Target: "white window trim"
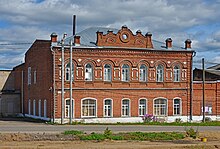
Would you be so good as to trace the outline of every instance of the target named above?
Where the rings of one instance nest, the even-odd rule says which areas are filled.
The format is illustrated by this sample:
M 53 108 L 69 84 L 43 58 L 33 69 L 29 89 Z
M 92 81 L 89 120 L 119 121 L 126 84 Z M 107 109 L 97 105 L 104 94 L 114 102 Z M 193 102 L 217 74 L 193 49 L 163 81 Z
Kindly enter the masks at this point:
M 105 98 L 103 101 L 103 117 L 113 117 L 113 100 L 110 98 Z M 111 100 L 111 116 L 105 116 L 105 101 L 107 100 Z
M 73 97 L 72 99 L 72 105 L 73 103 L 72 110 L 72 118 L 75 118 L 75 105 Z M 66 100 L 70 100 L 70 98 L 66 98 L 65 101 L 65 111 L 66 109 Z M 66 110 L 65 112 L 65 118 L 69 118 L 70 117 L 66 117 Z M 71 103 L 70 102 L 70 104 L 71 104 Z M 69 108 L 70 110 L 70 107 Z
M 139 116 L 143 116 L 145 115 L 140 115 L 139 107 L 140 103 L 140 100 L 144 99 L 146 102 L 146 103 L 145 107 L 146 105 L 145 110 L 145 114 L 149 113 L 148 112 L 148 102 L 147 98 L 140 98 L 138 101 L 138 114 Z
M 86 97 L 86 98 L 81 99 L 81 118 L 93 118 L 97 117 L 97 107 L 98 107 L 97 103 L 97 99 L 95 98 L 90 97 Z M 95 100 L 96 107 L 95 108 L 96 112 L 95 110 L 95 116 L 83 116 L 82 113 L 83 113 L 82 110 L 83 100 L 87 100 L 85 99 L 90 99 Z
M 104 73 L 103 77 L 103 80 L 106 82 L 111 82 L 112 80 L 112 65 L 108 64 L 104 64 L 104 65 L 103 69 L 104 67 L 103 71 L 104 69 L 103 75 Z M 105 70 L 106 69 L 108 68 L 105 68 L 105 65 L 109 65 L 111 67 L 107 69 L 110 69 L 110 80 L 106 80 L 105 77 L 105 73 L 106 75 Z
M 180 82 L 181 78 L 181 70 L 179 65 L 175 65 L 173 68 L 173 79 L 174 82 Z M 175 70 L 177 70 L 177 69 L 174 69 L 176 66 L 177 68 L 178 66 L 178 72 L 179 70 L 178 77 L 179 75 L 178 80 L 175 80 L 175 75 L 176 77 L 175 73 L 176 75 Z
M 165 99 L 167 104 L 166 110 L 166 114 L 165 115 L 161 115 L 157 117 L 164 117 L 168 116 L 168 109 L 169 111 L 168 106 L 168 99 L 163 97 L 156 97 L 158 98 L 154 98 L 153 101 L 153 115 L 156 116 L 155 113 L 154 109 L 155 111 L 154 104 L 155 100 L 160 99 Z
M 132 72 L 130 70 L 130 65 L 126 64 L 123 64 L 121 67 L 121 81 L 124 82 L 130 82 L 131 78 L 130 73 Z M 128 80 L 124 80 L 123 77 L 124 73 L 123 75 L 123 69 L 128 70 Z M 123 68 L 124 65 L 128 65 L 129 67 L 129 68 Z
M 173 115 L 176 116 L 181 116 L 182 114 L 182 99 L 178 97 L 174 97 L 176 98 L 173 98 Z M 180 114 L 174 114 L 174 100 L 176 99 L 180 100 Z
M 139 81 L 142 82 L 147 82 L 148 80 L 148 72 L 147 74 L 148 70 L 148 67 L 144 64 L 142 64 L 139 66 Z M 140 78 L 141 72 L 141 68 L 140 67 L 143 65 L 145 66 L 145 72 L 146 70 L 145 75 L 145 77 L 144 75 L 145 80 L 141 80 L 141 76 Z
M 90 82 L 88 81 L 93 81 L 94 79 L 94 67 L 92 63 L 86 63 L 84 67 L 85 68 L 84 71 L 85 75 L 84 80 Z M 90 64 L 91 66 L 91 80 L 86 80 L 86 68 L 87 70 L 86 65 Z
M 164 66 L 162 64 L 158 64 L 160 65 L 157 65 L 156 70 L 156 82 L 164 82 Z M 162 66 L 162 80 L 159 80 L 158 75 L 158 66 Z
M 69 64 L 70 65 L 70 61 L 69 63 L 66 64 L 65 67 L 65 81 L 70 81 L 71 74 L 70 70 L 70 66 L 68 67 L 66 66 Z M 72 81 L 74 81 L 74 65 L 72 62 Z M 67 74 L 67 70 L 68 72 L 69 78 L 68 80 L 66 74 L 67 76 Z
M 128 98 L 123 98 L 121 101 L 121 117 L 130 117 L 131 115 L 131 100 Z M 122 113 L 122 108 L 123 100 L 129 100 L 129 109 L 128 116 L 122 115 L 123 111 Z

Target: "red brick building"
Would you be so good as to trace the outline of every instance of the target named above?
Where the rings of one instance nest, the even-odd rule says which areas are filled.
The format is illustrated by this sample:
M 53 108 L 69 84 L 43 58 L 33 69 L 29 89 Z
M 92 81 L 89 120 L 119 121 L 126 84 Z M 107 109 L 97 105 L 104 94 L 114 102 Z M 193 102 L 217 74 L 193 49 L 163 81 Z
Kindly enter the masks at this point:
M 22 65 L 23 79 L 24 83 L 23 88 L 23 111 L 26 116 L 62 122 L 76 121 L 91 122 L 135 122 L 142 121 L 142 116 L 146 114 L 151 114 L 169 121 L 173 121 L 177 118 L 187 121 L 190 117 L 190 106 L 192 78 L 192 60 L 194 51 L 191 48 L 191 40 L 185 40 L 185 48 L 172 46 L 172 39 L 168 38 L 164 43 L 152 39 L 152 34 L 149 32 L 144 36 L 139 29 L 134 35 L 131 30 L 124 25 L 120 30 L 96 27 L 87 29 L 78 33 L 77 35 L 66 38 L 59 43 L 56 33 L 51 34 L 51 40 L 36 40 L 25 55 L 25 64 Z M 71 50 L 70 41 L 73 40 L 72 53 L 72 68 L 70 57 Z M 71 87 L 72 89 L 72 106 L 71 104 Z M 62 57 L 62 48 L 64 52 L 64 57 Z M 22 68 L 16 67 L 15 71 Z M 72 88 L 70 84 L 72 77 Z M 62 87 L 62 79 L 64 85 Z

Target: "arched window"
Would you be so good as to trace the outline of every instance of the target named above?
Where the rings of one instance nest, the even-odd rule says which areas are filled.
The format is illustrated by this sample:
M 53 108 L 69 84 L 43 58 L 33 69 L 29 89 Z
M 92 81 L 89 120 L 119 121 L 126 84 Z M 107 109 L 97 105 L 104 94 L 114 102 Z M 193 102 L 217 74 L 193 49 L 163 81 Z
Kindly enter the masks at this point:
M 180 80 L 180 70 L 179 66 L 174 66 L 173 72 L 174 74 L 174 82 L 179 82 Z
M 85 80 L 88 81 L 92 81 L 93 79 L 93 68 L 91 64 L 86 64 L 85 69 Z
M 139 116 L 144 116 L 146 114 L 146 110 L 147 106 L 146 99 L 140 99 L 139 102 Z
M 104 102 L 104 117 L 112 117 L 112 100 L 110 99 L 105 99 Z
M 173 104 L 173 114 L 176 115 L 181 115 L 181 108 L 182 104 L 181 106 L 181 100 L 179 99 L 174 99 Z
M 122 67 L 122 79 L 121 77 L 122 81 L 124 81 L 128 82 L 130 80 L 130 76 L 129 73 L 130 75 L 130 70 L 129 65 L 125 64 L 123 64 Z
M 66 81 L 70 81 L 70 74 L 71 76 L 70 71 L 70 63 L 68 63 L 65 68 L 65 79 Z M 74 66 L 72 63 L 72 80 L 74 80 Z
M 146 82 L 147 80 L 147 69 L 146 65 L 142 64 L 140 67 L 140 79 L 138 79 L 142 82 Z
M 105 64 L 104 67 L 104 81 L 111 81 L 111 73 L 112 75 L 111 70 L 111 65 L 107 64 Z
M 157 79 L 156 77 L 157 81 L 158 82 L 163 82 L 163 79 L 164 69 L 162 65 L 158 65 L 157 68 Z
M 160 99 L 155 99 L 154 102 L 154 115 L 157 116 L 166 116 L 167 114 L 167 100 L 166 99 L 158 98 Z
M 94 99 L 83 99 L 82 102 L 82 109 L 81 107 L 82 111 L 82 117 L 96 117 L 96 100 Z
M 38 103 L 38 116 L 41 117 L 41 100 L 39 100 Z
M 70 99 L 66 99 L 65 102 L 65 117 L 68 118 L 70 117 Z M 72 99 L 72 117 L 73 117 L 73 113 L 74 111 L 73 112 L 74 107 L 73 106 L 74 106 L 73 101 Z
M 122 102 L 122 115 L 123 117 L 130 116 L 130 100 L 128 99 L 123 99 Z

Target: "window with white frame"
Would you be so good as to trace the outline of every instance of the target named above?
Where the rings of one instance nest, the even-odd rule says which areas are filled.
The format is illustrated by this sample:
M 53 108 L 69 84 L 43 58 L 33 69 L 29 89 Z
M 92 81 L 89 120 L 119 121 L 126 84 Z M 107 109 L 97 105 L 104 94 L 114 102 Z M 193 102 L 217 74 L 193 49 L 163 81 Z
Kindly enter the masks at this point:
M 36 102 L 37 101 L 33 100 L 33 114 L 35 117 L 36 113 Z
M 31 85 L 31 67 L 28 67 L 28 85 Z
M 104 81 L 111 81 L 111 74 L 112 76 L 111 69 L 111 65 L 107 64 L 105 64 L 104 67 Z
M 39 100 L 38 103 L 38 116 L 41 117 L 41 100 Z
M 142 64 L 140 67 L 140 76 L 139 80 L 142 82 L 146 82 L 147 80 L 147 69 L 146 65 Z
M 34 84 L 36 84 L 37 78 L 37 71 L 35 69 L 34 74 Z
M 28 103 L 28 113 L 30 116 L 31 112 L 31 100 L 29 98 Z
M 122 102 L 122 116 L 130 116 L 130 100 L 128 99 L 123 99 Z
M 65 79 L 66 81 L 70 81 L 70 74 L 71 76 L 70 71 L 70 63 L 68 63 L 65 68 Z M 72 63 L 72 80 L 74 80 L 74 66 Z
M 156 72 L 157 76 L 156 77 L 158 78 L 156 78 L 157 82 L 163 82 L 164 69 L 162 65 L 158 65 L 157 68 L 157 74 Z
M 70 99 L 66 99 L 65 102 L 65 117 L 68 118 L 70 117 Z M 73 108 L 74 110 L 73 103 L 73 99 L 72 102 L 72 118 L 73 116 L 73 111 L 74 113 Z
M 176 115 L 181 115 L 181 100 L 179 99 L 174 99 L 173 104 L 173 114 Z
M 180 80 L 180 70 L 179 66 L 174 66 L 173 72 L 174 74 L 174 82 L 179 82 Z
M 105 99 L 104 102 L 104 117 L 112 117 L 112 100 L 110 99 Z
M 44 116 L 46 119 L 47 115 L 47 100 L 45 98 L 44 103 Z
M 157 116 L 166 116 L 167 114 L 167 100 L 166 99 L 158 98 L 160 99 L 155 99 L 154 102 L 154 115 Z
M 82 102 L 82 117 L 95 117 L 96 115 L 96 100 L 94 99 L 83 99 Z
M 147 106 L 146 99 L 140 99 L 139 102 L 139 116 L 144 116 L 146 113 L 146 108 Z
M 85 69 L 85 80 L 88 81 L 92 81 L 93 79 L 93 68 L 91 64 L 86 64 Z
M 128 64 L 123 64 L 122 67 L 122 79 L 121 77 L 122 81 L 128 82 L 130 79 L 130 69 Z

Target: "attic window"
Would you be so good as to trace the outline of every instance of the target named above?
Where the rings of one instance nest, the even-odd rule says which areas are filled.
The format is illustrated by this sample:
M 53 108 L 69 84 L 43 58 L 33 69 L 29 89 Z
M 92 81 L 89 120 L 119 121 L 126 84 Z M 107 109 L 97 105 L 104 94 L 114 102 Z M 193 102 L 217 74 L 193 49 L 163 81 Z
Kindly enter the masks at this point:
M 125 41 L 128 37 L 128 35 L 124 34 L 123 33 L 122 37 Z

